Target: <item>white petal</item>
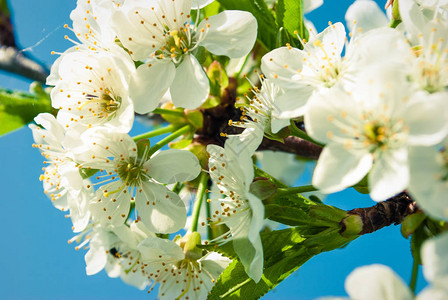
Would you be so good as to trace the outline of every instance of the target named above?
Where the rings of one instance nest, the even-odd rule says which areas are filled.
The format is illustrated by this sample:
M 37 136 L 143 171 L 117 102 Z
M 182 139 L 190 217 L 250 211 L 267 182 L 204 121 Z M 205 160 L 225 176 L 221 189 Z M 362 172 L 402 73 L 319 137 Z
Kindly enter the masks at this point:
M 255 153 L 261 143 L 264 136 L 264 131 L 260 127 L 256 126 L 251 128 L 246 128 L 241 134 L 228 137 L 228 140 L 232 140 L 232 142 L 228 142 L 226 143 L 231 144 L 237 154 L 244 149 L 249 155 Z M 233 140 L 235 139 L 239 140 L 239 143 Z
M 375 28 L 384 27 L 388 25 L 388 20 L 386 16 L 376 3 L 375 1 L 367 0 L 358 0 L 351 5 L 348 9 L 345 16 L 346 23 L 351 32 L 360 28 L 365 32 Z
M 141 254 L 144 261 L 153 262 L 173 261 L 177 261 L 181 260 L 185 257 L 181 247 L 174 242 L 169 240 L 163 239 L 156 237 L 148 237 L 140 243 L 137 247 Z M 162 256 L 162 258 L 159 257 Z
M 299 70 L 302 70 L 303 66 L 303 59 L 306 54 L 301 50 L 294 48 L 282 47 L 273 50 L 265 55 L 263 56 L 261 66 L 262 72 L 271 80 L 276 84 L 286 89 L 289 88 L 295 89 L 300 88 L 304 88 L 305 85 L 300 83 L 300 74 Z
M 414 299 L 413 295 L 402 279 L 397 276 L 389 267 L 381 265 L 369 265 L 371 266 L 360 267 L 354 270 L 346 279 L 345 288 L 351 299 L 374 300 L 410 300 Z
M 142 114 L 153 111 L 158 105 L 160 101 L 172 83 L 177 72 L 176 71 L 174 65 L 171 61 L 166 62 L 152 61 L 151 62 L 140 65 L 132 76 L 130 84 L 130 98 L 133 100 L 136 112 Z
M 129 212 L 130 208 L 130 203 L 131 197 L 127 188 L 123 188 L 123 184 L 120 180 L 112 183 L 102 186 L 97 190 L 96 195 L 96 199 L 93 199 L 90 205 L 90 208 L 93 215 L 99 222 L 103 223 L 109 223 L 113 225 L 120 225 L 124 223 Z M 103 194 L 107 192 L 112 193 L 106 197 L 106 196 Z M 114 193 L 110 192 L 117 191 Z
M 316 166 L 313 177 L 313 185 L 320 189 L 324 193 L 332 193 L 342 190 L 355 184 L 361 180 L 369 171 L 372 165 L 372 158 L 369 152 L 345 149 L 344 145 L 333 143 L 328 145 L 323 149 Z
M 184 203 L 177 194 L 170 191 L 163 185 L 151 182 L 144 182 L 141 187 L 141 189 L 137 191 L 135 198 L 136 208 L 144 224 L 150 230 L 157 233 L 173 233 L 183 228 L 186 221 L 186 209 Z
M 257 22 L 255 18 L 251 13 L 243 11 L 238 11 L 226 10 L 201 22 L 198 27 L 206 29 L 206 35 L 204 39 L 200 44 L 215 55 L 225 55 L 231 58 L 238 58 L 244 56 L 250 52 L 256 40 L 257 34 Z M 211 26 L 207 29 L 207 24 Z
M 340 143 L 346 142 L 357 143 L 353 132 L 363 123 L 362 116 L 362 109 L 356 101 L 346 93 L 339 89 L 332 88 L 324 92 L 315 93 L 310 100 L 304 116 L 304 120 L 307 132 L 310 136 L 318 141 L 325 143 L 331 142 L 337 138 Z M 336 101 L 333 99 L 339 99 Z
M 182 107 L 188 109 L 194 109 L 200 106 L 207 98 L 210 90 L 208 78 L 202 67 L 193 55 L 185 55 L 182 63 L 177 67 L 176 72 L 170 91 L 173 103 L 177 107 Z
M 406 124 L 410 127 L 409 138 L 408 142 L 412 145 L 433 145 L 441 141 L 446 136 L 448 129 L 446 119 L 448 110 L 447 107 L 446 98 L 447 94 L 443 93 L 439 93 L 431 95 L 428 95 L 424 93 L 417 94 L 410 100 L 411 102 L 408 107 L 405 114 L 406 118 Z
M 323 4 L 323 0 L 304 0 L 303 3 L 303 7 L 304 13 L 307 13 L 319 7 Z
M 169 184 L 170 183 L 190 181 L 196 178 L 199 174 L 201 170 L 201 167 L 197 158 L 193 153 L 183 150 L 172 149 L 168 150 L 162 151 L 151 157 L 149 161 L 145 164 L 145 168 L 148 168 L 148 175 L 160 182 Z
M 286 89 L 285 93 L 276 98 L 273 104 L 276 110 L 273 112 L 273 116 L 280 118 L 287 119 L 299 117 L 304 115 L 307 109 L 307 104 L 314 90 L 311 86 L 300 86 L 296 89 Z
M 448 221 L 448 203 L 446 200 L 446 196 L 448 193 L 448 187 L 445 181 L 441 180 L 440 178 L 443 173 L 445 168 L 443 165 L 440 152 L 432 147 L 411 147 L 409 151 L 410 177 L 409 191 L 420 207 L 428 214 L 434 218 Z
M 106 251 L 103 247 L 99 248 L 93 248 L 91 247 L 85 256 L 86 268 L 86 274 L 89 275 L 93 275 L 101 271 L 105 266 L 107 262 L 107 256 Z
M 271 120 L 271 129 L 272 133 L 276 133 L 278 132 L 285 127 L 286 127 L 290 124 L 290 120 L 288 119 L 282 119 L 274 117 L 272 117 Z
M 447 257 L 448 241 L 448 233 L 444 233 L 436 237 L 426 241 L 423 245 L 422 249 L 423 271 L 426 280 L 436 285 L 439 284 L 446 287 L 446 283 L 448 282 L 448 261 Z
M 381 201 L 391 197 L 404 190 L 409 185 L 409 177 L 408 156 L 406 147 L 399 149 L 387 151 L 380 154 L 381 156 L 375 159 L 374 165 L 368 179 L 369 183 L 370 195 L 374 201 Z

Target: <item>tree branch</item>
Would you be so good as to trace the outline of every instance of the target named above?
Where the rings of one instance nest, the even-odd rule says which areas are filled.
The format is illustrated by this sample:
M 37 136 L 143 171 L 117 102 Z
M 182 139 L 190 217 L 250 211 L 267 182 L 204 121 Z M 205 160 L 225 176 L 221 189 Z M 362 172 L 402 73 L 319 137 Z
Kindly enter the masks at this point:
M 43 83 L 45 83 L 48 75 L 48 71 L 41 65 L 35 61 L 25 57 L 16 47 L 0 46 L 0 69 L 17 74 L 24 77 Z
M 384 227 L 392 225 L 392 224 L 397 225 L 403 221 L 405 217 L 418 211 L 418 208 L 416 204 L 407 193 L 403 192 L 391 198 L 372 207 L 354 209 L 347 212 L 348 216 L 341 221 L 342 230 L 340 231 L 342 235 L 346 230 L 348 225 L 347 221 L 349 217 L 354 215 L 359 217 L 361 222 L 362 228 L 358 234 L 361 235 L 374 232 Z

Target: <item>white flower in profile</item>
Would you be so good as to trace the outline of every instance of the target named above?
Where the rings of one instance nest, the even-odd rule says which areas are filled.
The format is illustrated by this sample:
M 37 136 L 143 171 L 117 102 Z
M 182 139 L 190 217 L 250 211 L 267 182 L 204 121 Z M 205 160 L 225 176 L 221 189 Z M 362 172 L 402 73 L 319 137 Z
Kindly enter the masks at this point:
M 215 282 L 230 262 L 229 258 L 224 257 L 217 253 L 211 252 L 205 255 L 202 254 L 202 250 L 195 246 L 201 243 L 200 236 L 197 232 L 189 234 L 175 242 L 158 238 L 147 238 L 138 245 L 138 249 L 142 255 L 142 262 L 146 265 L 145 270 L 149 279 L 153 280 L 155 284 L 159 283 L 158 299 L 164 300 L 179 299 L 205 299 L 212 288 Z
M 448 241 L 448 233 L 444 233 L 436 237 L 425 241 L 421 249 L 424 278 L 428 281 L 429 285 L 416 296 L 411 291 L 399 276 L 390 268 L 386 266 L 377 264 L 360 267 L 354 270 L 347 278 L 345 284 L 345 289 L 350 298 L 340 297 L 323 297 L 318 300 L 342 300 L 351 299 L 356 300 L 360 299 L 365 300 L 441 300 L 448 298 L 448 261 L 447 257 Z
M 57 122 L 53 115 L 46 113 L 42 113 L 35 118 L 35 122 L 42 127 L 31 124 L 29 126 L 33 133 L 34 142 L 33 147 L 39 149 L 46 160 L 45 162 L 46 166 L 43 170 L 44 172 L 39 178 L 43 182 L 44 192 L 51 200 L 53 205 L 58 209 L 62 211 L 68 211 L 72 221 L 73 225 L 72 229 L 76 232 L 82 231 L 87 225 L 90 220 L 90 212 L 88 208 L 88 196 L 91 192 L 87 187 L 89 184 L 89 180 L 83 180 L 80 174 L 72 152 L 69 145 L 73 144 L 73 140 L 77 140 L 78 132 L 74 131 L 66 132 L 65 128 Z
M 251 83 L 253 87 L 251 90 L 253 96 L 244 95 L 248 99 L 237 99 L 237 105 L 242 112 L 241 120 L 237 121 L 229 120 L 229 125 L 237 127 L 244 128 L 244 132 L 238 135 L 240 139 L 248 148 L 249 152 L 254 153 L 261 143 L 265 133 L 270 134 L 274 134 L 290 124 L 289 116 L 283 117 L 280 110 L 284 108 L 282 105 L 288 105 L 282 101 L 283 90 L 268 79 L 264 79 L 264 77 L 260 75 L 261 85 L 260 89 Z
M 124 224 L 116 226 L 109 225 L 104 227 L 99 225 L 93 226 L 83 244 L 89 242 L 88 251 L 85 256 L 86 270 L 87 275 L 94 275 L 104 269 L 111 278 L 120 276 L 123 281 L 140 289 L 146 288 L 150 282 L 146 274 L 143 269 L 144 267 L 140 253 L 137 247 L 140 242 L 149 237 L 155 237 L 155 234 L 146 229 L 141 222 L 132 222 L 129 227 Z
M 59 75 L 61 79 L 51 91 L 52 106 L 59 109 L 57 120 L 66 127 L 79 124 L 87 128 L 100 125 L 111 127 L 120 132 L 127 133 L 132 127 L 134 116 L 134 106 L 128 94 L 130 75 L 135 68 L 133 63 L 125 53 L 121 55 L 105 51 L 98 52 L 88 51 L 78 51 L 64 55 L 59 65 Z
M 198 24 L 192 24 L 190 10 L 195 7 L 191 0 L 161 1 L 142 0 L 137 2 L 128 0 L 113 16 L 114 26 L 121 43 L 127 49 L 134 60 L 146 62 L 138 67 L 131 84 L 131 96 L 134 100 L 136 112 L 141 113 L 147 113 L 157 107 L 161 98 L 169 87 L 173 102 L 176 106 L 192 109 L 201 105 L 209 95 L 209 81 L 202 67 L 194 55 L 202 47 L 217 55 L 225 55 L 231 58 L 236 58 L 244 56 L 251 50 L 256 39 L 257 31 L 256 19 L 249 12 L 227 10 L 204 20 Z
M 101 170 L 103 175 L 97 176 L 99 188 L 96 192 L 96 197 L 92 202 L 90 206 L 93 216 L 103 223 L 110 223 L 114 225 L 122 224 L 126 219 L 129 213 L 131 201 L 135 201 L 135 207 L 142 221 L 149 230 L 159 233 L 171 233 L 175 232 L 183 227 L 186 219 L 186 212 L 184 203 L 177 194 L 171 191 L 161 183 L 167 184 L 178 182 L 189 181 L 197 177 L 201 169 L 196 156 L 190 152 L 181 150 L 165 150 L 148 157 L 148 147 L 143 147 L 140 152 L 136 144 L 129 135 L 117 132 L 111 129 L 103 127 L 98 127 L 87 130 L 81 137 L 86 148 L 77 152 L 77 158 L 82 161 L 81 166 L 84 168 Z
M 448 221 L 448 203 L 445 198 L 448 192 L 448 155 L 447 151 L 448 145 L 448 141 L 446 138 L 442 147 L 412 147 L 409 154 L 410 170 L 410 183 L 408 189 L 413 199 L 418 203 L 419 207 L 432 217 L 438 219 Z
M 400 76 L 395 73 L 385 73 L 378 69 L 377 74 L 368 75 L 360 80 L 357 89 L 350 95 L 334 88 L 331 92 L 316 94 L 312 100 L 308 111 L 305 115 L 305 125 L 310 136 L 326 145 L 318 161 L 313 178 L 313 184 L 325 193 L 332 193 L 354 185 L 369 173 L 368 179 L 370 194 L 373 200 L 379 201 L 384 200 L 402 191 L 409 185 L 409 174 L 408 147 L 412 145 L 432 145 L 441 141 L 447 132 L 446 115 L 447 104 L 439 95 L 429 99 L 424 93 L 409 95 L 411 89 L 409 83 L 400 80 Z
M 214 145 L 207 145 L 207 151 L 210 155 L 209 164 L 210 176 L 219 189 L 221 194 L 226 197 L 222 199 L 210 199 L 221 204 L 221 209 L 213 212 L 212 221 L 218 224 L 225 224 L 231 230 L 215 240 L 220 243 L 224 243 L 229 240 L 232 240 L 234 249 L 243 265 L 248 276 L 256 282 L 260 281 L 263 271 L 263 250 L 259 233 L 263 226 L 264 214 L 264 207 L 261 200 L 249 192 L 250 186 L 254 177 L 253 168 L 252 153 L 236 138 L 226 140 L 224 148 Z

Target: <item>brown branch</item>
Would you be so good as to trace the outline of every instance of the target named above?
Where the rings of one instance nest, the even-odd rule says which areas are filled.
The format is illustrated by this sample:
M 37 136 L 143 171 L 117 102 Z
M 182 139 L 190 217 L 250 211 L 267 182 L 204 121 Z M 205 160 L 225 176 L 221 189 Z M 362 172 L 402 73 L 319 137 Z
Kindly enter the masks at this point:
M 24 56 L 18 49 L 14 47 L 2 46 L 0 49 L 0 69 L 17 74 L 24 77 L 43 83 L 45 83 L 48 75 L 48 71 L 40 64 L 33 60 Z
M 372 207 L 354 209 L 347 212 L 348 215 L 356 215 L 360 217 L 362 224 L 362 230 L 358 233 L 361 235 L 374 232 L 382 228 L 393 224 L 398 225 L 403 221 L 405 217 L 418 211 L 418 208 L 414 202 L 407 193 L 403 192 L 393 197 L 386 201 L 378 203 L 378 204 Z M 349 217 L 342 219 L 341 224 L 342 228 L 340 233 L 344 233 L 347 227 L 346 220 Z
M 295 154 L 301 156 L 305 158 L 317 160 L 322 150 L 321 147 L 310 142 L 294 136 L 290 136 L 285 138 L 283 143 L 265 138 L 263 140 L 261 144 L 257 150 L 265 150 L 280 151 Z

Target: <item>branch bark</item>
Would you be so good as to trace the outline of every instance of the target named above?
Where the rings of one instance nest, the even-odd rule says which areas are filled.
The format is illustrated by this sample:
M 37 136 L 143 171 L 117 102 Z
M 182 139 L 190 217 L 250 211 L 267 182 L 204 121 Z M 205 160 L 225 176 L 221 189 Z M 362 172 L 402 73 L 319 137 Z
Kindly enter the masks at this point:
M 0 46 L 0 69 L 28 78 L 32 80 L 42 82 L 40 83 L 45 83 L 48 76 L 48 71 L 41 65 L 32 59 L 25 57 L 16 47 Z
M 358 235 L 361 235 L 371 233 L 387 226 L 400 224 L 404 219 L 405 217 L 418 211 L 418 208 L 415 202 L 407 193 L 403 192 L 391 198 L 372 207 L 354 209 L 347 212 L 348 216 L 353 215 L 359 216 L 362 223 L 362 228 Z M 347 227 L 346 220 L 349 217 L 342 219 L 341 224 L 342 228 L 340 233 L 344 233 Z

